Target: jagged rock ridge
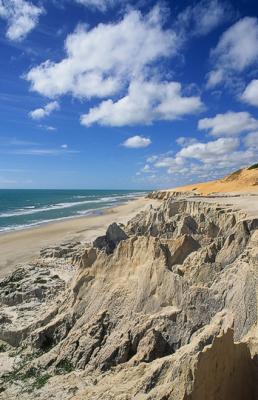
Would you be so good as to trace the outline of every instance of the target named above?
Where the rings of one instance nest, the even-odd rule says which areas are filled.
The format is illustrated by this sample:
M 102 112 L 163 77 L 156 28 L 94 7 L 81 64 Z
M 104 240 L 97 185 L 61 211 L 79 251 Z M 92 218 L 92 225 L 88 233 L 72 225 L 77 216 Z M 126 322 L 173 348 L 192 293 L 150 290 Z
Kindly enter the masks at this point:
M 8 398 L 30 399 L 35 398 L 35 390 L 39 399 L 145 399 L 171 400 L 210 399 L 257 399 L 257 330 L 258 220 L 247 218 L 245 214 L 224 206 L 210 204 L 200 199 L 168 199 L 157 208 L 140 213 L 124 227 L 112 225 L 105 236 L 96 240 L 93 247 L 88 247 L 78 258 L 73 257 L 79 268 L 63 294 L 60 286 L 58 301 L 43 311 L 33 323 L 29 320 L 26 326 L 26 334 L 16 338 L 15 347 L 24 349 L 20 356 L 22 360 L 30 359 L 21 370 L 26 377 L 25 382 L 9 384 L 8 375 L 2 375 L 2 394 Z M 0 338 L 12 345 L 9 322 L 3 323 L 0 329 Z M 47 372 L 46 382 L 39 388 L 36 384 L 43 371 Z

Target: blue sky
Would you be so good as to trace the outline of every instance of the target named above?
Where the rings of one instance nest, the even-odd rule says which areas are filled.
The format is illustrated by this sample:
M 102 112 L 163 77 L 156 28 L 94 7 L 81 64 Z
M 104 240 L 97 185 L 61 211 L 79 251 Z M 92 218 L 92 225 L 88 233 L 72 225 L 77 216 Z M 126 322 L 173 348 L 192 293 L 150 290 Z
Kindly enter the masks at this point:
M 258 161 L 258 5 L 256 0 L 221 1 L 217 0 L 185 1 L 160 1 L 143 0 L 135 1 L 111 0 L 0 0 L 0 105 L 0 188 L 151 188 L 169 187 L 218 178 L 231 171 Z

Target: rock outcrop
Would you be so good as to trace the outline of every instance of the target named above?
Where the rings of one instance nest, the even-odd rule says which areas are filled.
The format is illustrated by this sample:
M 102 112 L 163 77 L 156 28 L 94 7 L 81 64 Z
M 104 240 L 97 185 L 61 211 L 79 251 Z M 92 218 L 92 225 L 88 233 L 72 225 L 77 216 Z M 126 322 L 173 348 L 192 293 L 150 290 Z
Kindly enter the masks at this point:
M 109 226 L 105 235 L 99 237 L 93 242 L 93 246 L 101 250 L 105 250 L 107 254 L 111 254 L 119 243 L 123 240 L 126 240 L 128 237 L 121 227 L 115 223 L 114 223 Z
M 0 395 L 4 399 L 74 399 L 78 400 L 93 399 L 199 400 L 258 399 L 258 340 L 257 323 L 258 239 L 258 220 L 249 218 L 242 212 L 217 204 L 210 204 L 198 198 L 165 199 L 157 209 L 153 208 L 136 216 L 124 228 L 114 224 L 109 227 L 105 236 L 96 239 L 93 244 L 82 251 L 81 246 L 69 261 L 78 268 L 64 290 L 64 282 L 57 281 L 57 298 L 52 297 L 51 271 L 46 287 L 40 293 L 45 299 L 34 297 L 41 304 L 34 319 L 26 317 L 26 306 L 31 301 L 32 285 L 23 298 L 24 318 L 23 333 L 11 341 L 12 309 L 17 306 L 14 300 L 5 302 L 5 312 L 9 322 L 4 321 L 1 328 L 1 339 L 14 349 L 5 348 L 5 358 L 14 351 L 18 367 L 2 373 Z M 8 288 L 14 278 L 15 274 L 0 283 L 0 288 Z M 32 279 L 39 265 L 25 271 Z M 51 259 L 50 251 L 41 252 L 41 264 L 45 255 Z M 54 255 L 62 259 L 66 252 L 61 255 L 58 251 Z

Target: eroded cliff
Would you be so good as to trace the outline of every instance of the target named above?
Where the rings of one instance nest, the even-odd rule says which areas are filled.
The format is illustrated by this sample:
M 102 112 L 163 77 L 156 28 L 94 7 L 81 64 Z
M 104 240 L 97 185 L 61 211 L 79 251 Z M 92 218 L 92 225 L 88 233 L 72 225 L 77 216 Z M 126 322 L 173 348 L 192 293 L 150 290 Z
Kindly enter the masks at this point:
M 4 399 L 85 399 L 212 400 L 233 399 L 240 400 L 258 398 L 257 332 L 258 220 L 226 206 L 211 204 L 200 198 L 167 198 L 156 208 L 140 213 L 125 226 L 112 225 L 105 236 L 95 241 L 93 245 L 84 249 L 77 244 L 70 253 L 59 254 L 59 258 L 64 257 L 63 268 L 73 265 L 77 270 L 67 285 L 51 270 L 56 261 L 56 255 L 46 250 L 37 264 L 26 269 L 26 279 L 12 275 L 0 284 L 1 311 L 2 371 L 0 395 Z M 14 297 L 11 293 L 24 292 L 24 284 L 27 289 L 27 295 Z M 37 282 L 37 289 L 32 290 L 28 282 Z M 9 295 L 4 295 L 8 284 Z

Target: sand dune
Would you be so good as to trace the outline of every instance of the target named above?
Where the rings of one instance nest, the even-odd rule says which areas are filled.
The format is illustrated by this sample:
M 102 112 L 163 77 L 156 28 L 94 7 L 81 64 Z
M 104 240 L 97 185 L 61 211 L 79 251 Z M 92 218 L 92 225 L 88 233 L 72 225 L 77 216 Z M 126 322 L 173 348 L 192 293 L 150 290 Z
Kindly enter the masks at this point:
M 238 170 L 223 178 L 218 180 L 201 183 L 194 184 L 171 189 L 169 190 L 179 192 L 192 191 L 201 194 L 208 195 L 214 193 L 240 192 L 258 192 L 258 164 L 251 165 L 252 166 Z

